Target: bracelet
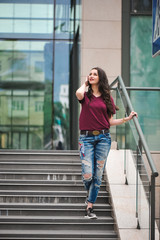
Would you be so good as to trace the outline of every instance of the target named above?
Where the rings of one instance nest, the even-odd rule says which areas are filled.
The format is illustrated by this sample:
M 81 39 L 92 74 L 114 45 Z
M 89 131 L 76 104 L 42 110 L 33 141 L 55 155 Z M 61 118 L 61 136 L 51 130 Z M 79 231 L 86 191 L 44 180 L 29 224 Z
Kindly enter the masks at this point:
M 123 123 L 126 123 L 126 121 L 124 117 L 123 119 Z

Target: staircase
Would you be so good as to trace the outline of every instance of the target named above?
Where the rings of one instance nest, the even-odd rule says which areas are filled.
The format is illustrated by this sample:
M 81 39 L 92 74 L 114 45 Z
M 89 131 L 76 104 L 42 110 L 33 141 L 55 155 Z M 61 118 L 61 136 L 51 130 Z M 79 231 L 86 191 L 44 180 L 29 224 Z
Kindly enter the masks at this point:
M 118 235 L 116 230 L 116 226 L 111 205 L 109 204 L 110 200 L 109 194 L 106 190 L 106 183 L 103 181 L 94 209 L 98 217 L 95 221 L 84 218 L 85 210 L 85 201 L 86 195 L 81 178 L 81 168 L 80 159 L 77 151 L 35 152 L 13 151 L 11 152 L 1 152 L 0 155 L 0 239 L 48 239 L 67 240 L 72 239 L 77 240 L 82 239 L 105 240 L 119 240 Z

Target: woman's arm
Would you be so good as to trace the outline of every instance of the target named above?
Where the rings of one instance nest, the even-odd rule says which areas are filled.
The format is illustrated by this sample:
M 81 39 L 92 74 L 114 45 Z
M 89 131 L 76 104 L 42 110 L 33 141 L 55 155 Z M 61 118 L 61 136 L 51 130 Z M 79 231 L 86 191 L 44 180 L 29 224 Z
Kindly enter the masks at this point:
M 82 85 L 78 90 L 77 88 L 76 95 L 76 96 L 78 100 L 82 100 L 84 97 L 85 90 L 88 85 L 88 78 L 86 78 L 86 80 L 84 84 L 82 84 Z
M 130 120 L 135 116 L 138 117 L 137 113 L 133 111 L 132 111 L 129 116 L 124 118 L 118 119 L 114 119 L 112 115 L 110 119 L 109 118 L 110 126 L 119 125 L 120 125 Z

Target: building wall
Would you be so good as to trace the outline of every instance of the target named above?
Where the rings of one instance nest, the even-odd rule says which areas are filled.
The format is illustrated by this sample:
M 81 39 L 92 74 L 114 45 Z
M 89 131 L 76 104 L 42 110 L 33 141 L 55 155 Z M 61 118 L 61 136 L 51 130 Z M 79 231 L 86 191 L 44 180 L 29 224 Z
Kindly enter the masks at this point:
M 82 0 L 82 17 L 81 50 L 81 80 L 84 81 L 89 72 L 91 68 L 97 66 L 102 68 L 105 70 L 110 82 L 111 82 L 119 75 L 121 75 L 121 16 L 121 12 L 122 4 L 121 0 Z

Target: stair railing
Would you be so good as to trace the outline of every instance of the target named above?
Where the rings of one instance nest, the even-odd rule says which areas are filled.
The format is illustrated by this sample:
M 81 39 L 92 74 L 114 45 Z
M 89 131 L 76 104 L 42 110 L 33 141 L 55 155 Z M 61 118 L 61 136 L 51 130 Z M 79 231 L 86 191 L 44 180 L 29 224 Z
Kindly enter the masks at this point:
M 137 224 L 137 228 L 140 228 L 139 217 L 139 210 L 138 212 L 139 206 L 137 205 L 142 203 L 138 203 L 139 201 L 139 186 L 140 186 L 139 182 L 143 181 L 143 178 L 140 180 L 139 176 L 140 172 L 149 168 L 150 175 L 148 188 L 149 196 L 148 195 L 150 209 L 149 214 L 149 238 L 147 239 L 155 240 L 155 179 L 158 175 L 154 162 L 151 155 L 147 144 L 141 128 L 138 119 L 135 117 L 133 117 L 134 126 L 138 140 L 136 142 L 136 148 L 135 152 L 136 158 L 136 164 L 135 162 L 137 175 L 136 178 L 136 210 Z M 116 93 L 119 97 L 121 101 L 123 108 L 124 106 L 125 115 L 128 116 L 130 112 L 134 110 L 129 96 L 127 90 L 121 77 L 119 75 L 112 83 L 110 86 L 111 90 L 116 90 Z M 125 156 L 125 161 L 124 172 L 125 174 L 127 170 L 126 165 L 126 153 Z M 145 161 L 142 161 L 142 159 L 145 152 Z M 133 126 L 129 126 L 130 129 L 133 129 Z M 123 131 L 124 136 L 126 133 L 126 131 Z M 144 166 L 141 166 L 143 162 Z M 126 185 L 127 183 L 127 178 L 126 180 Z M 126 144 L 125 145 L 125 150 L 126 148 Z M 134 132 L 133 135 L 134 137 Z M 125 142 L 126 143 L 126 139 Z

